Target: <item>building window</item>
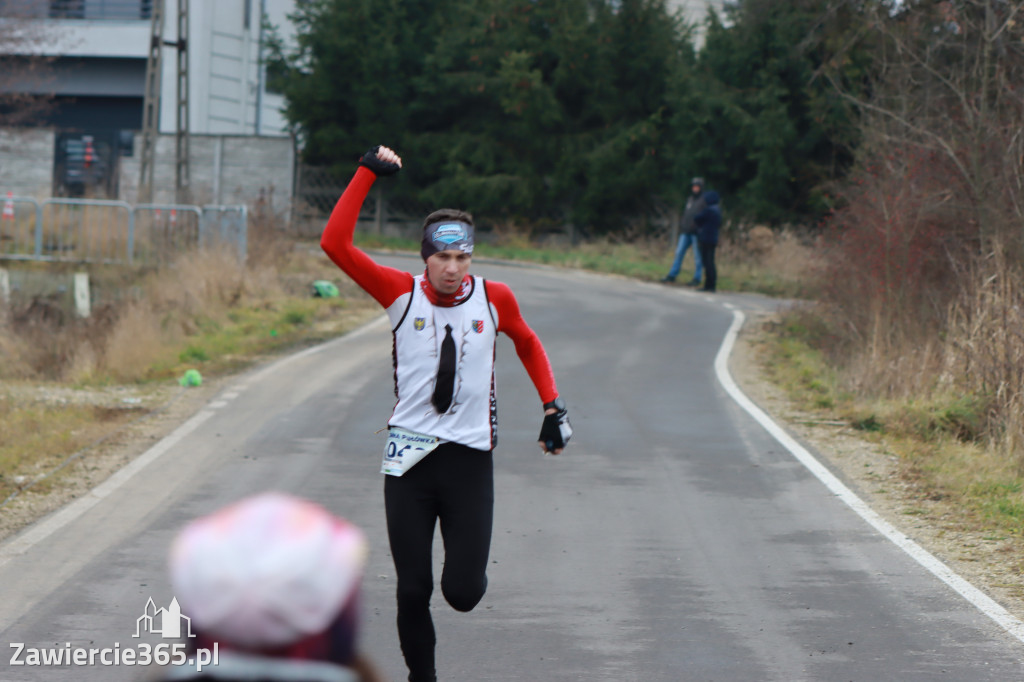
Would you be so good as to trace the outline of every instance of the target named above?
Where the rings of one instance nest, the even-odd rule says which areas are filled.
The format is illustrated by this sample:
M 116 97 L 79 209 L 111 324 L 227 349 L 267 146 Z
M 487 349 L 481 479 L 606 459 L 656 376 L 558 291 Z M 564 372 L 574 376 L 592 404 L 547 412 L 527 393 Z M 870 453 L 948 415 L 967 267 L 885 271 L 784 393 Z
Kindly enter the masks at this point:
M 104 20 L 147 20 L 151 18 L 154 0 L 49 0 L 49 17 L 60 19 Z

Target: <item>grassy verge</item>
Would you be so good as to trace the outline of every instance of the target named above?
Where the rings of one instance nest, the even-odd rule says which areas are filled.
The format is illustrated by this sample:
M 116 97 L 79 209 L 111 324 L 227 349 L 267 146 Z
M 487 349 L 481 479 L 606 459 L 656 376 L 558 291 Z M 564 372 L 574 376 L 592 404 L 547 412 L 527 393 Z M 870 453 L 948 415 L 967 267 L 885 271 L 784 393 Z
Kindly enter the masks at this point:
M 150 364 L 145 375 L 146 381 L 178 378 L 188 369 L 198 369 L 202 374 L 219 375 L 235 372 L 252 364 L 255 360 L 283 351 L 333 338 L 347 332 L 379 311 L 366 305 L 355 305 L 347 298 L 315 299 L 284 300 L 234 308 L 221 317 L 202 317 L 195 320 L 196 332 L 179 344 L 168 348 Z
M 570 247 L 562 245 L 539 245 L 515 232 L 496 235 L 491 241 L 477 245 L 475 257 L 535 263 L 618 275 L 649 281 L 658 281 L 669 271 L 674 253 L 665 240 L 646 238 L 631 240 L 600 239 Z M 725 291 L 745 291 L 795 299 L 805 294 L 802 277 L 813 261 L 812 250 L 801 242 L 797 235 L 788 232 L 777 235 L 773 248 L 754 248 L 747 240 L 724 238 L 717 251 L 718 275 L 718 289 Z M 363 247 L 418 252 L 421 245 L 413 240 L 383 237 L 362 233 L 357 235 L 357 244 Z M 693 257 L 689 252 L 685 257 L 681 282 L 692 272 Z
M 120 431 L 125 425 L 161 407 L 181 391 L 177 382 L 187 369 L 196 369 L 206 380 L 238 371 L 270 356 L 338 336 L 380 313 L 379 307 L 312 246 L 273 238 L 255 242 L 248 262 L 243 267 L 232 254 L 212 252 L 186 257 L 159 271 L 131 271 L 113 268 L 92 268 L 89 275 L 98 301 L 90 318 L 81 321 L 66 312 L 59 295 L 41 295 L 14 301 L 9 311 L 0 311 L 0 476 L 0 502 L 29 485 L 34 493 L 60 485 L 61 476 L 47 476 L 74 454 Z M 326 279 L 336 283 L 340 296 L 331 298 L 313 297 L 312 281 Z
M 128 406 L 118 407 L 84 404 L 67 404 L 18 399 L 10 394 L 0 395 L 0 503 L 16 491 L 31 485 L 36 492 L 46 492 L 56 479 L 43 478 L 59 467 L 67 457 L 85 448 L 109 433 L 139 416 L 141 408 Z
M 823 421 L 847 424 L 865 439 L 882 445 L 895 459 L 902 484 L 908 490 L 907 513 L 926 515 L 946 528 L 986 533 L 986 540 L 1009 540 L 1016 549 L 1007 552 L 1007 560 L 1024 562 L 1024 474 L 1014 459 L 979 436 L 987 402 L 974 395 L 936 395 L 925 399 L 885 400 L 861 397 L 846 387 L 848 382 L 830 366 L 821 350 L 815 331 L 806 314 L 792 314 L 767 331 L 763 367 L 768 378 L 784 389 L 795 406 Z

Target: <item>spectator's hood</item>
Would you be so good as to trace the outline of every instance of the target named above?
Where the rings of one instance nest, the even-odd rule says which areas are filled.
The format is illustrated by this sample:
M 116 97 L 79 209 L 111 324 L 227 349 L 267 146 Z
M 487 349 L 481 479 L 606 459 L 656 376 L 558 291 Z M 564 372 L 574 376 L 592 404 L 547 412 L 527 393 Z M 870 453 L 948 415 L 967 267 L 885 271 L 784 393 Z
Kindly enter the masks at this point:
M 703 194 L 705 203 L 710 206 L 719 204 L 720 199 L 719 194 L 713 190 L 709 190 Z

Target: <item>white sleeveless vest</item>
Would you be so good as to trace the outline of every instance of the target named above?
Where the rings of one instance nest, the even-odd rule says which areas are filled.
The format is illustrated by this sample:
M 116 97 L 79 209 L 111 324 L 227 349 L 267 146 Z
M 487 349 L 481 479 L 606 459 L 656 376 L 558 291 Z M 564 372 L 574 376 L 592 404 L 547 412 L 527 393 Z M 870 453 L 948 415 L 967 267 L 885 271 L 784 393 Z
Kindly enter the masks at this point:
M 421 285 L 424 275 L 415 276 L 412 292 L 399 297 L 387 310 L 392 323 L 394 341 L 393 356 L 397 403 L 388 425 L 435 437 L 481 450 L 492 450 L 496 443 L 497 418 L 494 367 L 497 315 L 487 298 L 483 279 L 473 276 L 472 292 L 460 303 L 452 307 L 434 306 L 422 291 Z M 439 414 L 431 403 L 446 325 L 451 325 L 456 349 L 456 375 L 452 404 L 444 414 Z

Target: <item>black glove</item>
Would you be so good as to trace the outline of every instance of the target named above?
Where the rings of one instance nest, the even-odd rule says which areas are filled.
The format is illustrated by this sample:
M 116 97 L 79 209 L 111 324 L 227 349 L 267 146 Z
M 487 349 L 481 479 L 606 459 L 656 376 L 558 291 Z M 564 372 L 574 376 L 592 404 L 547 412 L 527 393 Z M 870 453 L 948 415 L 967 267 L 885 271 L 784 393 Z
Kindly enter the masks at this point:
M 377 155 L 381 145 L 377 145 L 365 153 L 359 161 L 359 165 L 367 168 L 380 177 L 390 176 L 398 172 L 401 168 L 398 164 L 381 160 Z
M 546 452 L 553 452 L 564 448 L 571 438 L 573 431 L 567 416 L 567 411 L 563 404 L 556 412 L 545 415 L 538 440 L 544 445 Z

